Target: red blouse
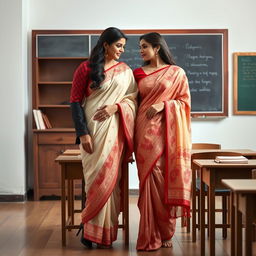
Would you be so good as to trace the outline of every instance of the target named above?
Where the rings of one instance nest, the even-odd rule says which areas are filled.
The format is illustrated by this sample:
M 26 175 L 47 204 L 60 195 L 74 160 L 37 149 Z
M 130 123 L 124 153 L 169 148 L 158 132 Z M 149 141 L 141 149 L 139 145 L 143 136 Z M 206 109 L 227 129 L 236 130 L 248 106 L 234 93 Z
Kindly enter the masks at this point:
M 70 99 L 70 103 L 77 102 L 78 102 L 81 104 L 85 96 L 87 96 L 89 93 L 89 87 L 88 85 L 90 81 L 90 75 L 89 77 L 90 71 L 89 62 L 87 61 L 83 61 L 76 70 L 74 74 L 72 86 L 71 91 Z
M 147 76 L 141 67 L 140 68 L 134 69 L 133 72 L 135 79 L 137 83 L 138 84 L 141 79 Z
M 167 65 L 169 66 L 166 66 L 162 68 L 156 70 L 148 74 L 147 75 L 141 67 L 134 70 L 133 72 L 135 79 L 138 85 L 139 83 L 139 81 L 144 78 L 150 75 L 160 71 L 169 67 L 171 65 Z

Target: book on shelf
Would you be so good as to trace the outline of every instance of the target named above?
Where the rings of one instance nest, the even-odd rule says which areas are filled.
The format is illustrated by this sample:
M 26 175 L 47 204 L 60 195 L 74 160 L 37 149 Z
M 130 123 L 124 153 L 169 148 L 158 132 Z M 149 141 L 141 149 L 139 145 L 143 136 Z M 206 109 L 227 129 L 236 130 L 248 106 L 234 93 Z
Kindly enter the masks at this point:
M 35 109 L 33 109 L 33 114 L 36 126 L 37 129 L 40 129 L 39 120 L 38 119 L 37 110 Z
M 246 157 L 242 156 L 216 156 L 215 160 L 213 160 L 217 163 L 248 163 L 248 159 Z
M 46 114 L 45 114 L 41 112 L 42 114 L 43 120 L 47 129 L 48 129 L 52 128 L 52 126 Z
M 41 110 L 36 110 L 38 118 L 40 129 L 42 130 L 46 129 L 46 127 L 44 123 Z
M 52 126 L 47 116 L 43 113 L 42 112 L 42 111 L 37 109 L 33 109 L 33 114 L 36 125 L 36 128 L 40 130 L 42 130 L 52 128 Z

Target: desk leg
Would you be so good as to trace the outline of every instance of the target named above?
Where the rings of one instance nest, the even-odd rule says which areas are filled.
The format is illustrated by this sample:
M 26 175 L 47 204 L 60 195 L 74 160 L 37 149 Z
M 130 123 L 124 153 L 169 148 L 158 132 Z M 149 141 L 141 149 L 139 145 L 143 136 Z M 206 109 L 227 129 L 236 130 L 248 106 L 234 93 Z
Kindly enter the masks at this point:
M 235 225 L 235 207 L 234 202 L 235 204 L 234 198 L 234 194 L 235 193 L 231 192 L 230 199 L 230 208 L 231 212 L 230 217 L 231 233 L 231 255 L 235 255 L 235 232 L 236 234 Z
M 239 210 L 239 202 L 237 194 L 236 193 L 234 198 L 236 207 L 235 208 L 235 251 L 235 255 L 242 255 L 242 215 L 240 211 Z
M 196 174 L 196 170 L 192 169 L 192 196 L 191 194 L 192 198 L 192 242 L 196 242 Z M 199 212 L 198 210 L 198 214 L 200 214 Z M 199 209 L 199 206 L 198 207 Z
M 253 229 L 252 225 L 253 221 L 253 206 L 255 202 L 254 203 L 253 196 L 251 195 L 247 195 L 246 199 L 245 214 L 245 255 L 252 255 L 252 233 Z
M 203 172 L 201 167 L 200 172 L 200 237 L 200 242 L 201 256 L 204 256 L 205 254 L 205 189 L 204 185 L 205 185 L 203 181 Z
M 186 223 L 187 229 L 187 233 L 190 233 L 190 224 L 191 226 L 190 221 L 190 217 L 186 217 Z
M 123 220 L 123 226 L 125 237 L 125 246 L 128 246 L 129 244 L 129 188 L 128 171 L 128 163 L 124 163 L 123 165 L 124 181 L 124 191 L 123 196 L 124 194 L 124 198 L 123 203 L 124 201 L 123 210 L 123 214 L 122 212 Z
M 228 196 L 224 195 L 222 197 L 222 207 L 223 211 L 222 216 L 222 223 L 226 225 L 228 223 L 227 220 L 227 210 L 228 212 L 227 203 L 227 197 Z M 225 228 L 227 227 L 223 228 L 222 234 L 224 239 L 228 238 L 227 237 L 227 228 Z M 224 210 L 225 208 L 225 212 Z
M 82 192 L 80 193 L 82 193 L 81 197 L 82 195 L 81 206 L 81 210 L 82 212 L 85 207 L 86 196 L 85 191 L 85 185 L 84 176 L 82 179 Z
M 72 180 L 68 179 L 67 182 L 67 202 L 68 214 L 67 218 L 68 216 L 67 220 L 68 218 L 68 223 L 66 224 L 71 225 L 72 225 L 72 196 L 71 192 L 72 192 L 71 188 L 71 184 Z M 71 231 L 71 228 L 69 228 L 68 231 Z
M 209 192 L 209 207 L 208 211 L 209 217 L 209 224 L 208 228 L 209 232 L 210 252 L 210 255 L 213 256 L 215 255 L 215 187 L 212 182 L 212 180 L 210 181 Z M 212 175 L 213 175 L 212 173 L 210 179 L 212 179 Z
M 65 164 L 61 164 L 61 218 L 62 216 L 61 221 L 62 239 L 62 246 L 66 246 L 66 231 L 65 227 L 66 215 L 66 199 L 65 182 L 65 171 L 66 167 Z
M 75 200 L 74 195 L 74 180 L 71 180 L 70 183 L 70 191 L 71 189 L 70 193 L 70 197 L 71 201 L 70 203 L 71 209 L 70 207 L 71 221 L 71 225 L 74 225 L 74 198 Z

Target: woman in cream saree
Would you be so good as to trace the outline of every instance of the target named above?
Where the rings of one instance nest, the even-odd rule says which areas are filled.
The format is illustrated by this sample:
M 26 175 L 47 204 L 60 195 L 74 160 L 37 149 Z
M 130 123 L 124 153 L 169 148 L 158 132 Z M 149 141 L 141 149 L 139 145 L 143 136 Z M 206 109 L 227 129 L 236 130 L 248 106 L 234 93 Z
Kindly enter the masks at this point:
M 82 213 L 83 234 L 81 240 L 84 245 L 91 248 L 92 242 L 98 243 L 98 247 L 110 247 L 112 242 L 116 240 L 118 224 L 118 216 L 120 212 L 120 181 L 122 174 L 122 165 L 123 161 L 127 161 L 133 150 L 133 135 L 136 104 L 135 100 L 137 88 L 131 69 L 123 62 L 115 62 L 106 69 L 105 64 L 104 79 L 97 89 L 93 88 L 89 74 L 93 72 L 92 67 L 89 61 L 82 63 L 75 73 L 73 83 L 71 95 L 73 118 L 75 122 L 78 137 L 81 129 L 83 132 L 81 138 L 85 135 L 89 136 L 91 144 L 81 142 L 80 147 L 85 181 L 86 201 L 85 207 Z M 123 52 L 123 47 L 125 43 L 124 37 L 121 33 L 121 40 L 115 40 L 113 44 L 104 44 L 105 40 L 100 38 L 99 43 L 105 46 L 105 58 L 110 61 L 112 54 L 115 59 Z M 83 106 L 84 119 L 86 123 L 83 130 L 78 124 L 77 119 L 81 118 L 76 108 L 77 102 Z M 80 94 L 81 84 L 84 84 L 84 94 Z M 84 96 L 83 104 L 80 103 Z M 104 34 L 106 38 L 108 31 Z
M 88 128 L 93 138 L 94 146 L 94 151 L 92 155 L 85 152 L 80 144 L 84 172 L 86 197 L 86 206 L 82 214 L 82 221 L 84 224 L 84 237 L 99 244 L 109 245 L 116 239 L 118 223 L 117 221 L 120 210 L 120 187 L 121 169 L 122 161 L 130 155 L 133 150 L 133 129 L 135 114 L 135 106 L 134 102 L 136 90 L 131 71 L 125 63 L 120 63 L 106 71 L 106 77 L 101 88 L 97 92 L 93 91 L 90 95 L 86 97 L 84 107 L 88 124 Z M 111 105 L 118 102 L 119 114 L 113 115 L 101 123 L 92 119 L 99 108 L 97 103 L 101 101 L 106 105 Z M 125 149 L 127 155 L 123 156 Z
M 191 179 L 190 156 L 191 143 L 190 140 L 190 96 L 187 78 L 184 71 L 179 67 L 174 65 L 171 58 L 168 58 L 168 48 L 163 38 L 157 33 L 150 33 L 141 37 L 140 44 L 142 58 L 148 65 L 133 71 L 138 84 L 140 104 L 137 115 L 135 131 L 135 153 L 140 183 L 140 191 L 138 205 L 141 214 L 137 244 L 137 250 L 155 250 L 161 247 L 172 247 L 171 239 L 175 231 L 176 217 L 189 216 L 190 208 L 190 195 Z

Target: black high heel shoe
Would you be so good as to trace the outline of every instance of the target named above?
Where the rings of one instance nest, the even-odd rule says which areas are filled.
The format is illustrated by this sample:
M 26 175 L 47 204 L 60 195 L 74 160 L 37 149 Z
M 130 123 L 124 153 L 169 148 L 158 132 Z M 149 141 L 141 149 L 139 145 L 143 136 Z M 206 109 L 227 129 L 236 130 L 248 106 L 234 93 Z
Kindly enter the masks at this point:
M 79 229 L 76 235 L 77 237 L 82 230 L 82 236 L 81 234 L 80 242 L 85 246 L 90 249 L 92 248 L 92 243 L 91 241 L 84 238 L 84 226 L 82 222 L 79 227 Z

